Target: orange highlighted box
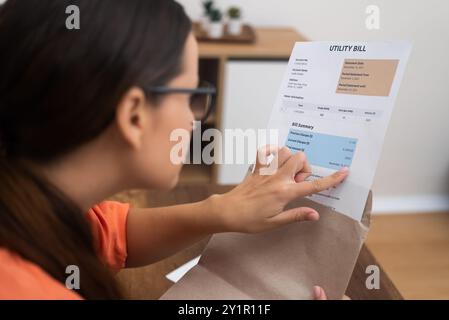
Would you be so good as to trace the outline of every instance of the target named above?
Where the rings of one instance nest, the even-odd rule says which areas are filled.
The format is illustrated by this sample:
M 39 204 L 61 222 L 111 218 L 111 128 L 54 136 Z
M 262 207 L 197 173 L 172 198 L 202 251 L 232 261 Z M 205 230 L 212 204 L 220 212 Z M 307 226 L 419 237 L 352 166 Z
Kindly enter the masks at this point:
M 386 60 L 364 59 L 345 59 L 337 87 L 336 92 L 337 93 L 356 95 L 379 96 L 389 96 L 391 88 L 399 61 L 400 60 Z

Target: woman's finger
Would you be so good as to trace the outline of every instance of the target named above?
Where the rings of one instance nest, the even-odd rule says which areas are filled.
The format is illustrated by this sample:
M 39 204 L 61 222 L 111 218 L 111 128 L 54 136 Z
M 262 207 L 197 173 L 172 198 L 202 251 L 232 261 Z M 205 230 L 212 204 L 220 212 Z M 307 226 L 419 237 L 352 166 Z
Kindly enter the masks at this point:
M 293 178 L 298 174 L 296 173 L 302 172 L 305 170 L 310 170 L 310 165 L 309 168 L 305 167 L 309 164 L 306 160 L 306 155 L 302 152 L 297 152 L 288 159 L 283 166 L 279 169 L 282 174 L 284 174 L 289 177 L 293 177 Z
M 313 291 L 315 301 L 316 300 L 328 300 L 327 296 L 324 290 L 324 289 L 319 286 L 314 286 Z M 344 295 L 342 299 L 343 300 L 351 300 L 349 296 Z
M 313 287 L 314 295 L 314 299 L 317 300 L 327 300 L 327 297 L 324 290 L 319 286 L 315 286 Z
M 328 176 L 321 178 L 315 179 L 311 181 L 306 181 L 292 185 L 293 191 L 292 197 L 302 197 L 314 194 L 325 190 L 337 185 L 343 181 L 347 177 L 349 172 L 348 168 L 345 167 L 334 173 Z
M 287 210 L 269 219 L 269 221 L 279 226 L 295 222 L 304 221 L 315 221 L 319 219 L 319 213 L 315 210 L 311 208 L 305 207 L 298 207 L 300 208 L 295 208 Z
M 312 173 L 312 169 L 307 158 L 307 156 L 305 159 L 304 166 L 303 170 L 302 170 L 295 175 L 295 182 L 299 183 L 300 182 L 305 181 Z
M 278 157 L 278 168 L 282 167 L 290 157 L 292 157 L 293 154 L 289 148 L 284 146 L 279 150 Z
M 274 145 L 267 145 L 258 150 L 257 155 L 256 163 L 254 172 L 259 174 L 268 175 L 275 174 L 278 169 L 293 155 L 289 148 L 285 147 L 280 148 Z

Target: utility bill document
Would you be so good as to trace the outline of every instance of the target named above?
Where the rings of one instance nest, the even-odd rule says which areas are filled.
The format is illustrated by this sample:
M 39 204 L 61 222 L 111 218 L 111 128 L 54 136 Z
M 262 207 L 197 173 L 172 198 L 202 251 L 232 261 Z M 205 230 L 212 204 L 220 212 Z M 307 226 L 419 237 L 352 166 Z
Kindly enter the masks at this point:
M 400 41 L 388 41 L 384 42 L 300 42 L 296 43 L 290 58 L 267 128 L 279 130 L 279 145 L 286 146 L 293 152 L 301 151 L 305 153 L 312 167 L 312 179 L 328 175 L 343 167 L 348 167 L 350 171 L 348 178 L 338 186 L 311 196 L 310 199 L 327 206 L 360 222 L 368 193 L 372 185 L 384 138 L 404 71 L 411 49 L 411 43 Z

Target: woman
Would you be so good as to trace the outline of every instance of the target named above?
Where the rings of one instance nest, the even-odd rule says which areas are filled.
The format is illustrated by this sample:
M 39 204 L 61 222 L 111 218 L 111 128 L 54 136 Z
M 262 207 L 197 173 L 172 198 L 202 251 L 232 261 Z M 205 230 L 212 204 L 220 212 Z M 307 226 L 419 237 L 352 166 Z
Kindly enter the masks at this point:
M 260 232 L 298 221 L 319 219 L 318 213 L 310 208 L 282 209 L 290 200 L 324 190 L 341 182 L 347 176 L 347 169 L 311 183 L 303 180 L 310 175 L 310 167 L 302 153 L 292 155 L 285 147 L 277 152 L 279 167 L 274 175 L 260 175 L 261 164 L 257 163 L 254 173 L 229 193 L 213 196 L 201 202 L 164 208 L 135 209 L 126 204 L 101 201 L 122 190 L 133 188 L 170 188 L 176 185 L 181 165 L 170 162 L 170 151 L 175 143 L 168 138 L 174 129 L 191 130 L 194 117 L 189 105 L 193 92 L 202 95 L 212 93 L 206 88 L 195 90 L 198 80 L 198 47 L 191 30 L 191 23 L 180 5 L 171 0 L 82 0 L 78 1 L 22 0 L 9 0 L 0 11 L 0 143 L 2 150 L 0 163 L 0 298 L 110 299 L 122 297 L 112 273 L 120 268 L 142 266 L 164 258 L 212 233 L 225 232 Z M 74 3 L 80 8 L 81 30 L 66 29 L 66 7 Z M 66 268 L 72 265 L 79 267 L 81 278 L 80 290 L 66 289 Z M 315 298 L 325 298 L 323 289 L 315 287 Z

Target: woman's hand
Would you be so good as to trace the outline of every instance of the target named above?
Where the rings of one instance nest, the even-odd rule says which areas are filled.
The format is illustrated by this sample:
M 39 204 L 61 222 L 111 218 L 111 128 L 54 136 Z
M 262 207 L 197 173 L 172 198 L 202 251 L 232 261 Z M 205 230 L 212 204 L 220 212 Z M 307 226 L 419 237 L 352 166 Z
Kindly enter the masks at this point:
M 228 193 L 213 196 L 209 200 L 215 203 L 215 207 L 224 231 L 235 232 L 256 233 L 272 229 L 293 222 L 319 219 L 319 214 L 314 209 L 306 207 L 295 208 L 284 211 L 284 207 L 292 200 L 319 192 L 339 184 L 347 177 L 348 171 L 346 167 L 329 176 L 311 181 L 305 181 L 311 174 L 311 168 L 304 153 L 300 152 L 293 155 L 289 149 L 285 147 L 280 149 L 268 149 L 262 153 L 259 152 L 254 172 L 245 178 L 243 182 Z M 270 170 L 269 165 L 264 165 L 262 159 L 274 151 L 278 163 L 272 175 L 262 174 Z

